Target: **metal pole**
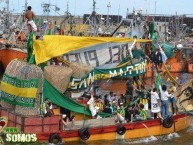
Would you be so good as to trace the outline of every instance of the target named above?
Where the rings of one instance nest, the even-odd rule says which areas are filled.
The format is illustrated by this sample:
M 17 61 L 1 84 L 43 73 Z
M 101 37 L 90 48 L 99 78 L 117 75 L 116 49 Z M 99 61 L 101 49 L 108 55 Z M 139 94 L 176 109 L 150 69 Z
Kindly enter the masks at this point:
M 25 12 L 27 10 L 27 6 L 28 4 L 27 0 L 25 0 Z
M 9 0 L 6 1 L 7 5 L 7 12 L 9 12 Z
M 155 15 L 156 13 L 156 0 L 155 1 Z

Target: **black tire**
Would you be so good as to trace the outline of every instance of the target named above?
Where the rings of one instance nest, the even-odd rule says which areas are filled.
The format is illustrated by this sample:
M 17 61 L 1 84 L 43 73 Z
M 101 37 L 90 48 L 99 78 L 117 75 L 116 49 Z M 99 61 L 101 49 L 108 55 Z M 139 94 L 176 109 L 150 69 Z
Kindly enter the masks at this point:
M 164 119 L 162 125 L 166 128 L 171 128 L 174 122 L 172 115 L 171 117 L 166 117 L 168 118 Z
M 117 127 L 117 131 L 116 132 L 120 135 L 124 135 L 126 131 L 126 128 L 125 127 L 120 125 L 120 126 Z
M 52 133 L 54 134 L 50 134 L 49 143 L 52 143 L 56 145 L 61 145 L 62 144 L 62 140 L 61 136 L 57 133 Z
M 81 128 L 79 131 L 79 137 L 84 141 L 88 140 L 90 136 L 90 132 L 89 132 L 88 128 Z

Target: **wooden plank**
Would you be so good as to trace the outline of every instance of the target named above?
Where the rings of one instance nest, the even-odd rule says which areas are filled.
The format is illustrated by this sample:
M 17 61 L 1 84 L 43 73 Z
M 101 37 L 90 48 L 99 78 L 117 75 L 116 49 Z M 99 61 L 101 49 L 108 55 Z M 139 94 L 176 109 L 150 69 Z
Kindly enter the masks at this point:
M 96 127 L 107 126 L 115 125 L 116 124 L 115 121 L 114 117 L 110 117 L 108 118 L 92 119 L 86 120 L 85 122 L 85 126 L 83 127 L 90 127 L 88 128 L 92 127 Z M 70 129 L 74 130 L 82 128 L 83 126 L 84 121 L 83 120 L 81 121 L 76 121 L 75 120 L 74 125 L 72 128 L 71 125 L 73 123 L 69 122 L 65 129 L 66 130 L 72 130 Z

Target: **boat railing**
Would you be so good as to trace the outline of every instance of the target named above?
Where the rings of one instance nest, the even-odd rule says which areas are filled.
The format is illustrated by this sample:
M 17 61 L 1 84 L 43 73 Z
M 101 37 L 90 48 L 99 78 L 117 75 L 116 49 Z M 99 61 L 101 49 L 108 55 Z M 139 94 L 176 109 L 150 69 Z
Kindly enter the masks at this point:
M 23 133 L 50 133 L 59 132 L 59 123 L 62 117 L 60 116 L 62 115 L 54 115 L 50 117 L 44 117 L 40 115 L 36 115 L 26 116 L 18 114 L 16 114 L 13 110 L 9 109 L 8 109 L 1 107 L 0 110 L 0 116 L 7 116 L 8 118 L 8 127 L 16 127 Z

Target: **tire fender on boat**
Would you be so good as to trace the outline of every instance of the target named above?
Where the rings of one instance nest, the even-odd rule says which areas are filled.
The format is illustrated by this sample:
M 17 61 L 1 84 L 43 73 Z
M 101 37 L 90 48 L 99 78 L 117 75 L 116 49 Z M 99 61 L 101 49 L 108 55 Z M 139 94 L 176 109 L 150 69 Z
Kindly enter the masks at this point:
M 78 134 L 79 132 L 79 137 L 83 140 L 85 141 L 89 139 L 90 135 L 90 133 L 88 129 L 89 128 L 81 128 L 80 130 L 79 128 Z
M 58 145 L 62 144 L 62 140 L 61 136 L 57 133 L 52 133 L 51 135 L 50 133 L 49 143 L 52 143 Z
M 173 117 L 171 116 L 169 118 L 168 116 L 165 120 L 164 118 L 162 125 L 166 128 L 168 128 L 172 127 L 172 126 L 174 122 Z
M 126 128 L 124 126 L 120 125 L 117 127 L 117 128 L 116 132 L 120 135 L 124 135 L 126 131 Z

